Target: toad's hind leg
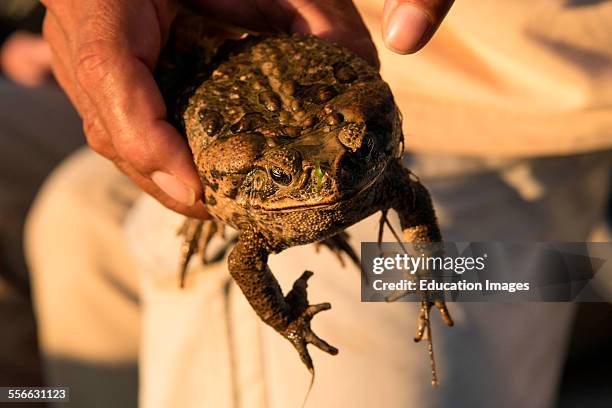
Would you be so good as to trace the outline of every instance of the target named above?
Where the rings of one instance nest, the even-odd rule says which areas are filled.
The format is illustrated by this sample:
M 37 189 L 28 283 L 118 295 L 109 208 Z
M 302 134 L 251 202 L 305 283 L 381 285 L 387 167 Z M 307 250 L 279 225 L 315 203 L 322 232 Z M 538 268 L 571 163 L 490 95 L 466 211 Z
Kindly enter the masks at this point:
M 297 351 L 302 361 L 311 373 L 315 373 L 312 360 L 307 348 L 307 344 L 311 344 L 332 355 L 338 354 L 338 350 L 317 336 L 310 327 L 310 322 L 317 313 L 332 308 L 329 303 L 310 305 L 307 298 L 307 282 L 313 273 L 309 271 L 304 272 L 295 282 L 288 294 L 284 297 L 278 282 L 267 265 L 268 253 L 264 240 L 258 233 L 247 229 L 241 231 L 240 236 L 228 259 L 229 272 L 240 288 L 250 304 L 262 320 L 291 342 Z
M 396 163 L 395 175 L 399 176 L 391 188 L 390 194 L 393 198 L 393 209 L 397 211 L 403 233 L 404 240 L 413 244 L 416 249 L 426 257 L 440 256 L 443 250 L 442 239 L 431 198 L 427 190 L 411 172 L 403 167 L 400 163 Z M 443 320 L 448 326 L 453 326 L 453 321 L 441 296 L 435 293 L 421 293 L 422 297 L 417 325 L 415 340 L 417 342 L 425 338 L 428 342 L 432 373 L 432 384 L 437 385 L 437 379 L 430 325 L 430 309 L 434 305 L 440 313 Z M 417 271 L 417 275 L 423 275 L 426 271 Z
M 360 259 L 353 247 L 349 242 L 350 236 L 346 231 L 342 231 L 335 235 L 314 244 L 318 254 L 321 246 L 327 247 L 336 256 L 342 268 L 346 267 L 343 255 L 346 255 L 359 270 L 362 281 L 366 284 L 370 284 L 369 278 L 362 267 Z
M 179 236 L 182 236 L 184 240 L 180 250 L 179 273 L 180 287 L 183 289 L 187 271 L 187 267 L 192 256 L 198 253 L 202 256 L 202 263 L 206 264 L 206 250 L 211 240 L 215 234 L 224 235 L 224 225 L 214 220 L 203 220 L 191 218 L 186 218 L 184 222 L 177 232 Z
M 345 267 L 345 262 L 343 256 L 344 253 L 356 266 L 360 267 L 360 261 L 359 257 L 349 242 L 350 236 L 346 231 L 342 231 L 335 235 L 322 241 L 315 243 L 316 250 L 318 253 L 322 245 L 323 246 L 327 247 L 337 258 L 342 267 Z

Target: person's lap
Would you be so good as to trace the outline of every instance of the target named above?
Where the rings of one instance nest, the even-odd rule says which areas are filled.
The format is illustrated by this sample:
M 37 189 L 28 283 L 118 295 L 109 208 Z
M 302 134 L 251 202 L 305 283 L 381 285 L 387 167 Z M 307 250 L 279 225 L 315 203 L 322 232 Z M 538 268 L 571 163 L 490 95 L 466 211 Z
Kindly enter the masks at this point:
M 120 262 L 105 266 L 118 269 L 110 272 L 86 257 L 77 272 L 62 267 L 60 254 L 54 263 L 38 262 L 33 272 L 38 295 L 48 298 L 74 296 L 75 307 L 62 312 L 65 319 L 90 321 L 90 333 L 97 333 L 96 322 L 120 319 L 111 328 L 134 324 L 140 314 L 143 335 L 140 345 L 141 402 L 143 407 L 188 406 L 229 406 L 235 400 L 242 406 L 298 406 L 311 379 L 289 343 L 258 320 L 227 274 L 224 262 L 204 267 L 192 262 L 186 290 L 177 289 L 178 238 L 174 235 L 182 219 L 147 197 L 138 200 L 127 216 L 127 242 L 121 236 L 121 225 L 128 206 L 104 205 L 105 200 L 115 200 L 114 195 L 93 193 L 93 189 L 113 190 L 116 170 L 88 153 L 64 169 L 64 175 L 55 177 L 55 183 L 79 173 L 84 190 L 76 186 L 68 201 L 87 199 L 78 208 L 57 206 L 54 217 L 83 220 L 64 224 L 63 234 L 44 224 L 42 216 L 32 218 L 30 246 L 33 258 L 44 259 L 44 238 L 55 231 L 57 253 L 86 253 L 95 247 L 99 259 L 111 257 L 133 258 L 133 264 Z M 436 320 L 433 327 L 442 387 L 435 390 L 430 387 L 426 346 L 412 343 L 416 314 L 416 304 L 360 304 L 358 272 L 354 268 L 341 269 L 335 257 L 324 250 L 316 255 L 312 246 L 293 248 L 270 258 L 270 266 L 286 291 L 304 268 L 315 271 L 309 291 L 312 302 L 331 301 L 333 309 L 316 317 L 313 326 L 320 336 L 341 349 L 338 356 L 332 357 L 313 351 L 318 376 L 308 402 L 312 406 L 407 406 L 416 403 L 425 406 L 546 406 L 552 403 L 574 308 L 568 304 L 451 304 L 458 325 L 448 330 Z M 446 240 L 585 240 L 590 229 L 601 219 L 606 192 L 601 187 L 609 173 L 609 156 L 597 155 L 568 158 L 556 158 L 483 165 L 476 160 L 424 157 L 412 161 L 413 169 L 431 190 L 441 217 Z M 132 305 L 128 314 L 83 308 L 80 315 L 70 315 L 79 302 L 107 305 L 108 310 L 130 298 L 122 280 L 133 282 L 136 267 L 141 278 L 139 311 Z M 375 216 L 350 229 L 354 243 L 375 239 L 377 220 Z M 126 330 L 111 340 L 110 348 L 125 349 L 136 355 L 135 341 Z M 55 292 L 44 289 L 53 274 L 80 273 L 78 286 L 59 276 Z M 42 214 L 54 195 L 53 182 L 37 205 Z M 45 328 L 60 310 L 44 315 L 42 302 L 38 307 Z M 85 292 L 89 280 L 102 284 L 108 290 Z M 447 174 L 433 172 L 436 161 L 448 164 Z M 93 161 L 105 171 L 82 172 Z M 105 246 L 92 231 L 105 230 Z M 116 209 L 112 216 L 102 214 L 110 208 Z M 71 241 L 63 238 L 69 228 Z M 71 291 L 60 290 L 65 283 Z
M 45 380 L 50 385 L 71 386 L 70 400 L 74 406 L 101 407 L 131 407 L 136 405 L 137 391 L 137 362 L 139 335 L 139 299 L 137 274 L 123 238 L 122 223 L 127 210 L 138 193 L 136 187 L 109 162 L 86 149 L 82 149 L 67 160 L 52 174 L 41 190 L 29 216 L 26 231 L 26 248 L 31 275 L 35 309 L 38 322 L 40 345 L 43 356 Z

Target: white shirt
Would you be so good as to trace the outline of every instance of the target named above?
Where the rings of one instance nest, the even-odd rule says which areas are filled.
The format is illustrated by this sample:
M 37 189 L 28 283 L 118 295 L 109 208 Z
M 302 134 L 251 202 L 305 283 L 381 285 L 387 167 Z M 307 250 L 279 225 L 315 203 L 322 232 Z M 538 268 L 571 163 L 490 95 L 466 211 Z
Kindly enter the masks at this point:
M 472 155 L 531 156 L 573 153 L 612 147 L 612 2 L 582 2 L 575 0 L 461 0 L 456 2 L 434 39 L 419 53 L 409 56 L 396 55 L 383 46 L 381 36 L 382 2 L 377 0 L 356 0 L 357 5 L 371 31 L 380 55 L 383 78 L 389 82 L 404 118 L 404 131 L 408 148 L 416 151 Z

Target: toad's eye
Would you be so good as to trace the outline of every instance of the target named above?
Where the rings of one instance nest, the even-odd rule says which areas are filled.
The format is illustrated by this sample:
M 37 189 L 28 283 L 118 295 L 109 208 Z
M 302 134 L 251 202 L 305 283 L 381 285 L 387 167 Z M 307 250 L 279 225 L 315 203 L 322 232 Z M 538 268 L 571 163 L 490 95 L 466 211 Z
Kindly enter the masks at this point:
M 278 167 L 272 167 L 269 171 L 271 177 L 273 181 L 279 184 L 284 185 L 286 186 L 290 184 L 292 180 L 292 176 L 280 168 Z

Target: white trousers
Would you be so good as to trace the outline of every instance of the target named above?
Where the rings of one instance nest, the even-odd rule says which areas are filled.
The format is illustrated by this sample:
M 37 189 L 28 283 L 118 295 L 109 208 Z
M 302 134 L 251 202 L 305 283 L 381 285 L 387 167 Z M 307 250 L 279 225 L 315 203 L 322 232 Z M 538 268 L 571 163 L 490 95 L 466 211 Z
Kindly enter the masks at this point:
M 109 163 L 84 149 L 64 163 L 45 185 L 30 216 L 27 231 L 27 247 L 49 383 L 72 386 L 73 406 L 133 407 L 136 396 L 134 362 L 139 359 L 139 400 L 141 408 L 198 407 L 299 407 L 308 388 L 310 377 L 290 344 L 257 318 L 235 284 L 231 282 L 224 262 L 205 266 L 192 261 L 185 290 L 177 288 L 177 265 L 180 241 L 175 232 L 183 219 L 144 195 L 137 199 L 135 188 Z M 378 304 L 360 302 L 359 274 L 355 267 L 341 268 L 335 257 L 324 248 L 317 254 L 312 245 L 294 248 L 270 257 L 270 266 L 286 292 L 305 268 L 315 272 L 309 283 L 310 303 L 331 301 L 333 309 L 315 316 L 313 330 L 340 350 L 339 356 L 329 356 L 311 347 L 317 374 L 307 407 L 548 407 L 554 403 L 575 306 L 567 303 L 469 303 L 449 305 L 457 325 L 447 329 L 434 314 L 433 333 L 441 386 L 432 389 L 425 344 L 413 344 L 417 305 L 412 303 Z M 603 152 L 578 156 L 514 161 L 418 156 L 411 160 L 412 169 L 432 192 L 446 240 L 584 241 L 602 220 L 608 195 L 612 153 Z M 354 245 L 376 239 L 378 216 L 370 217 L 349 230 Z

